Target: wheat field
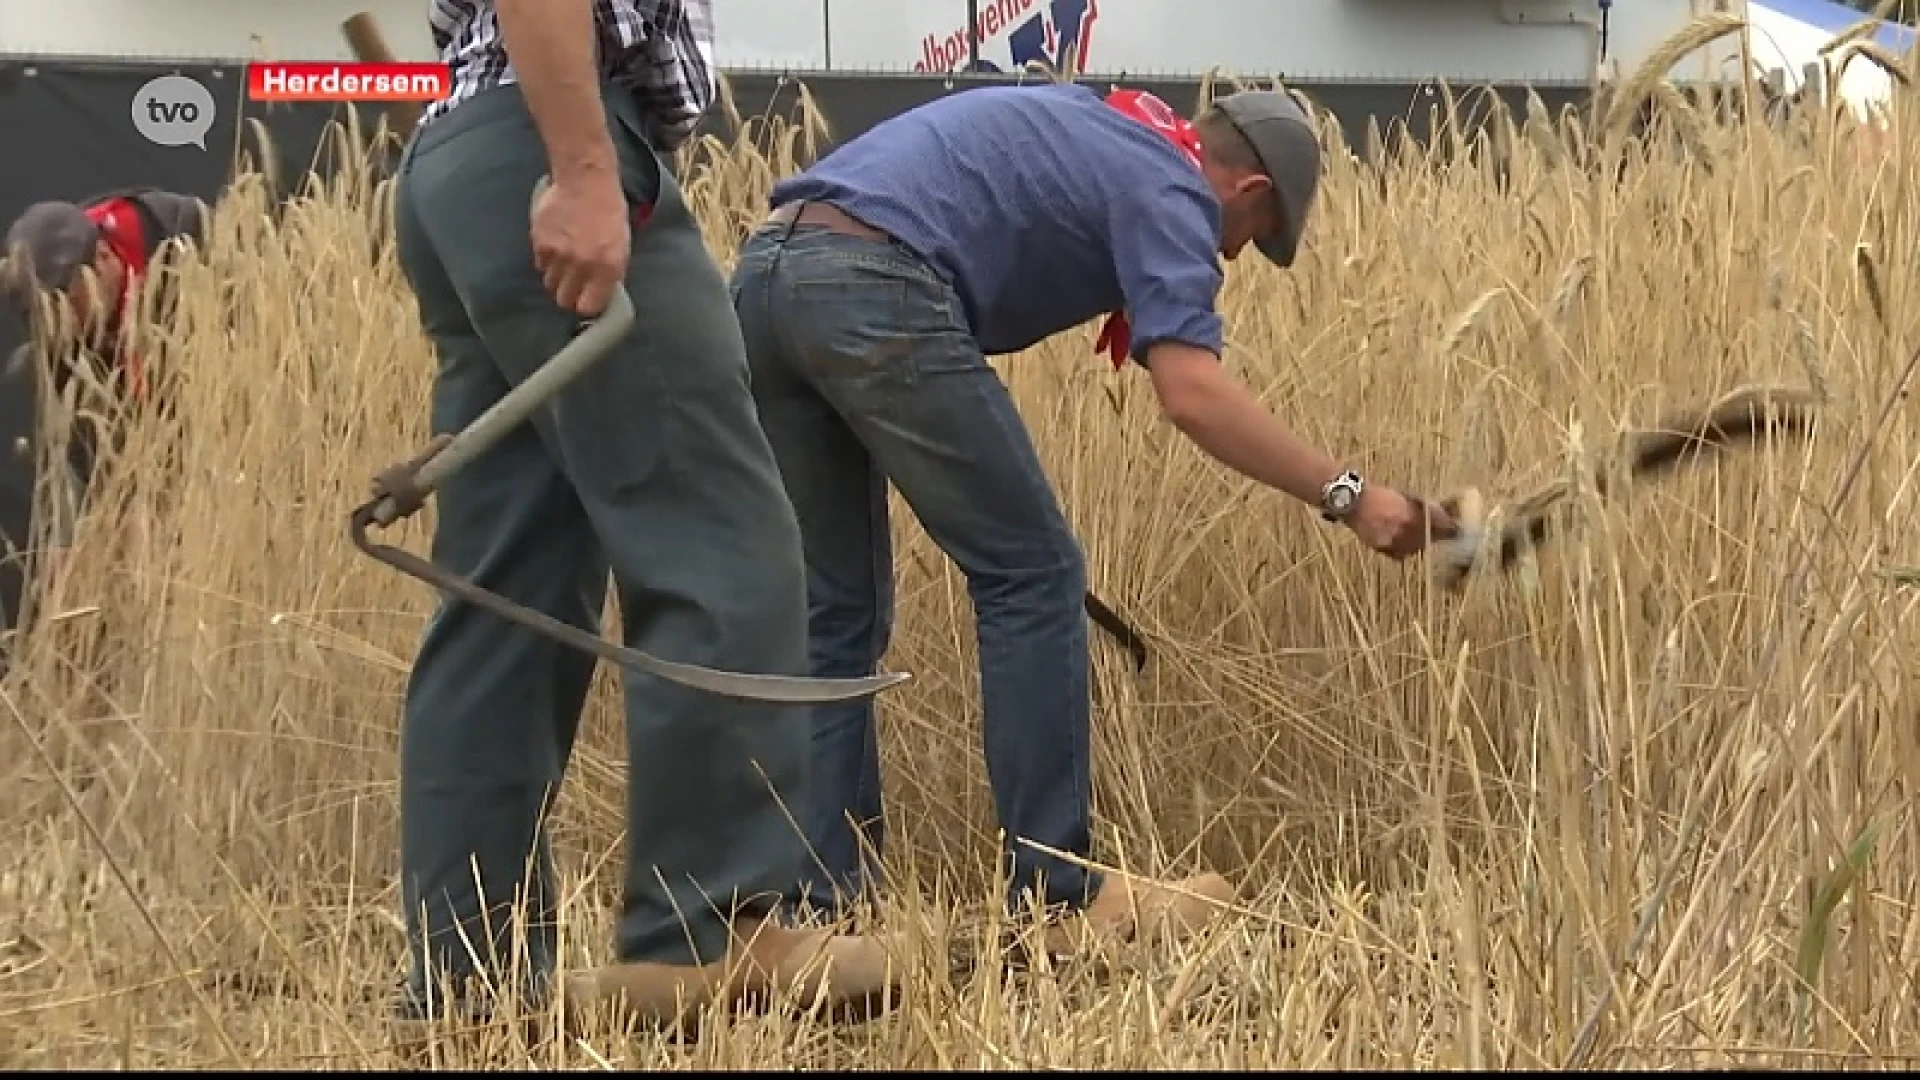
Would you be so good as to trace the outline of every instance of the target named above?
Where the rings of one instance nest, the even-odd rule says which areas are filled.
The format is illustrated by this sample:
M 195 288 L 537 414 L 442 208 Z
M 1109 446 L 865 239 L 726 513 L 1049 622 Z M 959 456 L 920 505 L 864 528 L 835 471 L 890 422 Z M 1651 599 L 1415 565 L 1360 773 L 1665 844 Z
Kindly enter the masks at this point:
M 1624 425 L 1748 383 L 1811 385 L 1829 397 L 1810 440 L 1726 457 L 1606 503 L 1582 487 L 1563 538 L 1513 573 L 1443 594 L 1418 559 L 1395 565 L 1203 457 L 1158 416 L 1147 380 L 1093 356 L 1091 326 L 1000 363 L 1086 549 L 1095 590 L 1145 632 L 1154 656 L 1144 674 L 1095 633 L 1096 861 L 1146 875 L 1220 869 L 1242 885 L 1238 907 L 1200 940 L 1127 952 L 1113 968 L 1007 971 L 991 953 L 996 839 L 980 759 L 971 614 L 959 576 L 896 505 L 901 614 L 889 667 L 916 679 L 881 698 L 894 884 L 887 917 L 913 937 L 907 1000 L 888 1018 L 844 1029 L 787 1015 L 712 1018 L 699 1040 L 500 1026 L 420 1047 L 397 1047 L 384 1021 L 405 957 L 397 911 L 394 758 L 403 677 L 434 596 L 350 548 L 345 521 L 375 471 L 423 443 L 433 359 L 383 236 L 390 192 L 360 171 L 314 187 L 272 218 L 262 176 L 245 172 L 224 199 L 164 341 L 179 415 L 142 422 L 82 522 L 65 574 L 16 639 L 0 707 L 0 1065 L 16 1068 L 1032 1068 L 1905 1067 L 1920 1051 L 1920 846 L 1907 813 L 1920 778 L 1920 723 L 1912 678 L 1916 426 L 1903 374 L 1920 333 L 1919 145 L 1901 132 L 1868 155 L 1845 123 L 1806 113 L 1784 125 L 1718 124 L 1680 109 L 1642 138 L 1613 122 L 1503 113 L 1492 125 L 1500 162 L 1399 156 L 1374 169 L 1335 151 L 1301 262 L 1288 273 L 1242 258 L 1223 295 L 1231 368 L 1300 431 L 1376 477 L 1432 496 L 1468 482 L 1510 495 L 1575 472 Z M 569 964 L 605 961 L 624 843 L 616 681 L 604 666 L 556 820 Z M 723 263 L 760 212 L 769 183 L 809 156 L 819 117 L 807 113 L 690 147 L 681 174 Z M 423 552 L 431 509 L 387 538 Z

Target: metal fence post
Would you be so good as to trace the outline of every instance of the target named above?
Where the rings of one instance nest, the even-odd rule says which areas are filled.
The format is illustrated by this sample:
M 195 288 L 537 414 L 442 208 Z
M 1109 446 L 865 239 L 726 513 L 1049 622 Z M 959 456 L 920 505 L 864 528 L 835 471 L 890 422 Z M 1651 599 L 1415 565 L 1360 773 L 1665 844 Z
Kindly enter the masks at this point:
M 979 35 L 980 17 L 978 0 L 967 0 L 966 4 L 969 50 L 969 73 L 977 73 L 980 69 L 980 44 Z

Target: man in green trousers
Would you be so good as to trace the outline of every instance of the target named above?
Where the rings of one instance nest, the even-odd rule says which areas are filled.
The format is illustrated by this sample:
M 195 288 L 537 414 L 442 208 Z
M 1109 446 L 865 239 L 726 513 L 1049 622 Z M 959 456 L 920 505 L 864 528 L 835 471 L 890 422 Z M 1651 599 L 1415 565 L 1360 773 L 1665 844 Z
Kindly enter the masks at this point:
M 588 630 L 596 629 L 610 571 L 618 590 L 626 644 L 667 659 L 750 673 L 807 674 L 806 584 L 797 524 L 750 397 L 743 342 L 722 277 L 663 158 L 686 139 L 715 95 L 708 0 L 437 0 L 429 16 L 438 47 L 452 69 L 452 93 L 427 111 L 401 165 L 395 213 L 398 256 L 439 359 L 431 410 L 435 434 L 461 430 L 558 351 L 623 283 L 636 308 L 635 327 L 617 348 L 508 439 L 438 490 L 433 561 L 511 600 Z M 878 940 L 795 928 L 775 914 L 798 896 L 808 856 L 788 808 L 804 800 L 810 739 L 804 710 L 723 699 L 623 672 L 629 756 L 628 859 L 614 965 L 568 979 L 567 998 L 578 1005 L 618 997 L 661 1020 L 751 991 L 814 993 L 830 959 L 829 1003 L 883 994 L 896 976 Z M 440 1013 L 442 980 L 459 992 L 476 973 L 504 983 L 510 970 L 527 975 L 526 993 L 545 995 L 555 965 L 555 888 L 542 821 L 570 756 L 595 659 L 452 599 L 428 625 L 407 689 L 401 743 L 402 871 L 412 962 L 403 1019 Z M 542 174 L 553 186 L 531 204 Z

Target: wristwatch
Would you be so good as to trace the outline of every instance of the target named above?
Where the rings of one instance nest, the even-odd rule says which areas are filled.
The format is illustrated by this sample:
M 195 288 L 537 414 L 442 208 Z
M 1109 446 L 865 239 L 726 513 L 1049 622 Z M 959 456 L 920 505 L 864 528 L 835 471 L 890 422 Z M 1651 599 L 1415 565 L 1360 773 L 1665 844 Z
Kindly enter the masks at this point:
M 1341 522 L 1354 511 L 1365 489 L 1364 481 L 1357 471 L 1349 469 L 1323 487 L 1320 503 L 1322 517 L 1329 522 Z

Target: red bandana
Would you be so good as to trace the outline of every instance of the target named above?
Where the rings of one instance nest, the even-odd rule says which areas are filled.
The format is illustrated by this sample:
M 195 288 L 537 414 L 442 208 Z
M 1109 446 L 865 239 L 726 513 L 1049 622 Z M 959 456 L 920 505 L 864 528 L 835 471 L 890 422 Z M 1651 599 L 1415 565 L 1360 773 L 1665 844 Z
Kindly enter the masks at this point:
M 1145 91 L 1115 90 L 1106 97 L 1105 102 L 1120 112 L 1162 134 L 1181 150 L 1197 170 L 1202 164 L 1201 142 L 1193 125 L 1176 114 L 1164 101 Z M 1106 351 L 1116 372 L 1125 364 L 1131 341 L 1130 326 L 1123 310 L 1109 315 L 1095 343 L 1096 354 Z
M 138 211 L 129 199 L 116 197 L 85 208 L 84 212 L 98 227 L 106 244 L 124 265 L 120 295 L 116 299 L 116 311 L 110 323 L 116 333 L 121 331 L 131 301 L 147 268 L 144 230 Z M 144 395 L 145 386 L 143 359 L 129 351 L 122 359 L 130 388 L 136 397 Z

